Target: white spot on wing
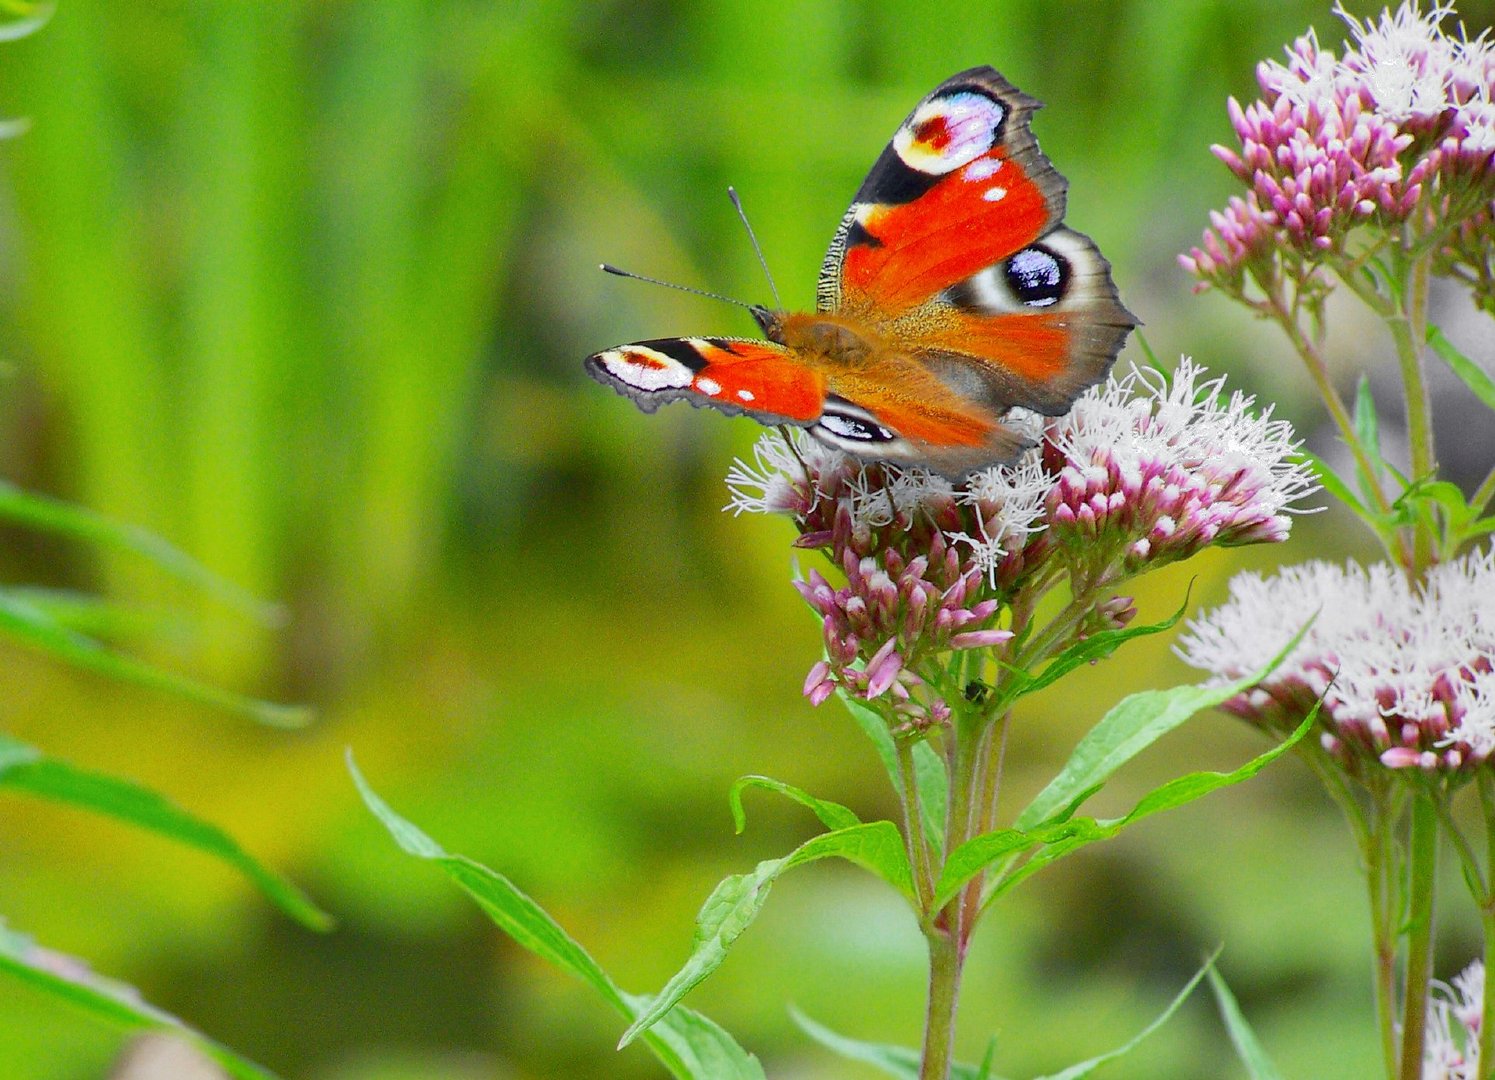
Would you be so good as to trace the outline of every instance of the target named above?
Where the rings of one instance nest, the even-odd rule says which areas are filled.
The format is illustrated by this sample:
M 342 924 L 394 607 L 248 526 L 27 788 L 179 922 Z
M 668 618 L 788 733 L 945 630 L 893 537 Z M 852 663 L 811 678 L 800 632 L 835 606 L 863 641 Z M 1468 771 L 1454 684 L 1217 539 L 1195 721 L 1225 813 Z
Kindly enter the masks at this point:
M 999 201 L 1007 195 L 1007 189 L 997 186 L 993 186 L 984 192 L 982 198 L 986 201 L 994 202 Z
M 608 373 L 627 385 L 643 391 L 656 391 L 689 387 L 695 375 L 690 368 L 665 354 L 642 346 L 628 346 L 598 354 L 598 361 Z
M 993 157 L 984 157 L 972 162 L 965 170 L 963 178 L 968 181 L 974 182 L 990 178 L 1001 170 L 1003 163 L 1001 159 Z
M 737 392 L 737 397 L 743 401 L 748 402 L 755 400 L 755 396 L 750 390 L 744 389 L 739 389 Z
M 721 391 L 721 385 L 708 377 L 696 377 L 694 384 L 696 389 L 709 396 L 717 396 Z

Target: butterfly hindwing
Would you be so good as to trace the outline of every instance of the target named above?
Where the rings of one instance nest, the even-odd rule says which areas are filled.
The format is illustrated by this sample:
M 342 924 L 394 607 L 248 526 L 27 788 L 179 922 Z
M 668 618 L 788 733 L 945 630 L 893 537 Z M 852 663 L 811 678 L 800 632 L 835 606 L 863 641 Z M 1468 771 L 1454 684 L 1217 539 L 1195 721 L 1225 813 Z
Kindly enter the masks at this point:
M 650 340 L 616 347 L 587 357 L 585 367 L 593 377 L 630 397 L 647 413 L 672 400 L 686 400 L 698 406 L 710 406 L 729 413 L 746 413 L 766 423 L 811 424 L 820 417 L 826 393 L 825 377 L 819 371 L 797 360 L 791 350 L 772 342 L 750 339 L 693 337 Z

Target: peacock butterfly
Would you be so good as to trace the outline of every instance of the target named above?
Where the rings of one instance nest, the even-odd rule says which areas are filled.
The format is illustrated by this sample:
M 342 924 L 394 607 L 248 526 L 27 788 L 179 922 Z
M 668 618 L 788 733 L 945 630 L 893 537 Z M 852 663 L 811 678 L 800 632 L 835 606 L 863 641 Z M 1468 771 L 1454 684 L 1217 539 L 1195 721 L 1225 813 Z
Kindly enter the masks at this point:
M 981 466 L 1014 461 L 1030 443 L 1005 417 L 1014 406 L 1051 416 L 1066 412 L 1081 392 L 1103 379 L 1137 320 L 1119 301 L 1107 261 L 1088 237 L 1063 225 L 1067 183 L 1041 152 L 1028 124 L 1039 104 L 988 66 L 951 76 L 920 101 L 875 162 L 836 231 L 820 272 L 814 313 L 751 308 L 767 340 L 714 337 L 664 338 L 620 346 L 586 358 L 588 372 L 651 412 L 661 403 L 681 399 L 774 424 L 800 425 L 818 440 L 867 460 L 919 464 L 956 479 Z

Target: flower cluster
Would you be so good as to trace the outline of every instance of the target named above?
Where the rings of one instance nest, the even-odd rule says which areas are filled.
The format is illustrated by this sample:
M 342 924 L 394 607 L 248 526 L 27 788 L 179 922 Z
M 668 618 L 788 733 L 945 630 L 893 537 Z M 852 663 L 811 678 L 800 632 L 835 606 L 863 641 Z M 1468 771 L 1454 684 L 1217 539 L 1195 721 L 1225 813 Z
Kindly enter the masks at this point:
M 1234 578 L 1226 604 L 1192 621 L 1178 648 L 1189 664 L 1211 672 L 1222 682 L 1262 669 L 1312 616 L 1313 623 L 1295 649 L 1266 679 L 1228 705 L 1235 713 L 1275 728 L 1295 727 L 1321 697 L 1322 744 L 1353 773 L 1367 763 L 1461 775 L 1489 760 L 1495 750 L 1495 556 L 1488 552 L 1434 567 L 1418 589 L 1387 564 L 1342 566 L 1316 561 L 1287 568 L 1271 578 L 1248 572 Z
M 1082 580 L 1102 572 L 1119 551 L 1123 574 L 1187 558 L 1206 547 L 1282 541 L 1289 531 L 1288 506 L 1315 488 L 1308 466 L 1292 461 L 1297 446 L 1290 423 L 1271 419 L 1272 408 L 1253 414 L 1254 398 L 1237 391 L 1225 396 L 1223 378 L 1204 380 L 1204 369 L 1185 357 L 1171 378 L 1142 367 L 1087 394 L 1046 435 L 1044 456 L 1054 480 L 1045 502 L 1051 543 L 1073 561 Z
M 1479 1067 L 1479 1032 L 1481 1027 L 1485 987 L 1485 971 L 1481 961 L 1475 960 L 1449 984 L 1435 981 L 1430 999 L 1426 1030 L 1423 1074 L 1424 1080 L 1477 1080 L 1481 1075 Z
M 1145 569 L 1187 557 L 1207 546 L 1281 541 L 1290 527 L 1284 511 L 1312 487 L 1307 473 L 1290 459 L 1296 446 L 1287 423 L 1251 414 L 1252 399 L 1238 393 L 1224 397 L 1221 379 L 1203 380 L 1203 369 L 1185 359 L 1171 379 L 1148 369 L 1112 379 L 1081 396 L 1070 413 L 1040 429 L 1036 418 L 1027 418 L 1042 445 L 1012 466 L 979 470 L 957 484 L 917 467 L 861 463 L 802 434 L 765 433 L 751 463 L 739 461 L 728 476 L 732 511 L 788 513 L 801 532 L 795 546 L 824 551 L 845 582 L 838 586 L 816 569 L 795 585 L 821 621 L 826 657 L 809 672 L 804 691 L 817 705 L 838 689 L 856 698 L 879 702 L 894 723 L 918 730 L 944 721 L 950 693 L 965 689 L 941 685 L 950 652 L 1005 647 L 1013 637 L 1010 610 L 1035 603 L 1038 595 L 1063 577 L 1088 607 L 1073 627 L 1076 637 L 1125 624 L 1136 614 L 1130 597 L 1111 595 L 1111 588 Z
M 1289 47 L 1285 62 L 1265 61 L 1257 69 L 1263 98 L 1244 107 L 1232 98 L 1227 106 L 1241 148 L 1213 147 L 1215 153 L 1248 188 L 1246 198 L 1234 197 L 1223 213 L 1214 213 L 1201 245 L 1180 258 L 1184 267 L 1207 283 L 1238 292 L 1247 272 L 1281 255 L 1311 261 L 1327 251 L 1340 249 L 1353 226 L 1369 221 L 1392 227 L 1411 220 L 1426 233 L 1452 234 L 1478 217 L 1487 222 L 1495 189 L 1495 48 L 1487 38 L 1452 37 L 1441 29 L 1453 8 L 1439 3 L 1423 13 L 1417 0 L 1407 0 L 1397 11 L 1363 23 L 1341 12 L 1352 32 L 1342 58 L 1321 46 L 1312 30 Z

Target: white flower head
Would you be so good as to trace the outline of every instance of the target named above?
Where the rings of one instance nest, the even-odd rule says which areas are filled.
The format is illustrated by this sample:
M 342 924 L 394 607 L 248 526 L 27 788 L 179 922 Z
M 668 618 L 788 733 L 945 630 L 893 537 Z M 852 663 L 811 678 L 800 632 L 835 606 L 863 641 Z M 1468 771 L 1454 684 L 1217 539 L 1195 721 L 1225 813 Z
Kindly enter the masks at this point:
M 813 482 L 819 475 L 836 471 L 846 463 L 846 455 L 794 428 L 787 439 L 777 431 L 766 431 L 754 444 L 751 463 L 741 458 L 735 459 L 726 477 L 730 498 L 724 509 L 739 515 L 743 512 L 804 514 L 818 497 Z
M 1350 26 L 1355 46 L 1347 52 L 1340 68 L 1348 80 L 1359 80 L 1378 113 L 1397 122 L 1434 120 L 1450 106 L 1449 91 L 1459 54 L 1458 42 L 1443 33 L 1440 23 L 1453 12 L 1453 4 L 1435 3 L 1424 13 L 1418 0 L 1405 0 L 1393 15 L 1387 8 L 1378 19 L 1363 22 L 1346 12 L 1341 4 L 1334 10 Z
M 1476 1080 L 1479 1076 L 1479 1029 L 1482 1017 L 1485 979 L 1482 961 L 1475 960 L 1449 984 L 1434 980 L 1428 1006 L 1422 1076 L 1426 1080 Z
M 1270 408 L 1254 412 L 1254 398 L 1236 391 L 1225 397 L 1223 377 L 1205 380 L 1205 369 L 1185 356 L 1171 377 L 1140 366 L 1081 397 L 1070 414 L 1055 423 L 1047 438 L 1063 464 L 1048 500 L 1049 522 L 1077 548 L 1090 547 L 1097 536 L 1110 535 L 1134 545 L 1130 558 L 1136 563 L 1183 558 L 1210 544 L 1237 544 L 1285 539 L 1290 524 L 1286 516 L 1296 501 L 1316 488 L 1307 465 L 1294 460 L 1298 444 L 1288 422 L 1272 419 Z
M 1286 568 L 1271 578 L 1250 572 L 1232 579 L 1227 603 L 1192 620 L 1177 647 L 1181 658 L 1224 682 L 1262 668 L 1313 615 L 1312 625 L 1290 655 L 1259 686 L 1263 694 L 1239 702 L 1236 711 L 1270 721 L 1278 710 L 1293 724 L 1321 693 L 1324 697 L 1324 721 L 1340 744 L 1351 746 L 1389 766 L 1436 768 L 1454 771 L 1484 762 L 1495 753 L 1495 587 L 1495 564 L 1487 553 L 1434 567 L 1420 592 L 1388 564 L 1342 566 L 1316 561 Z

